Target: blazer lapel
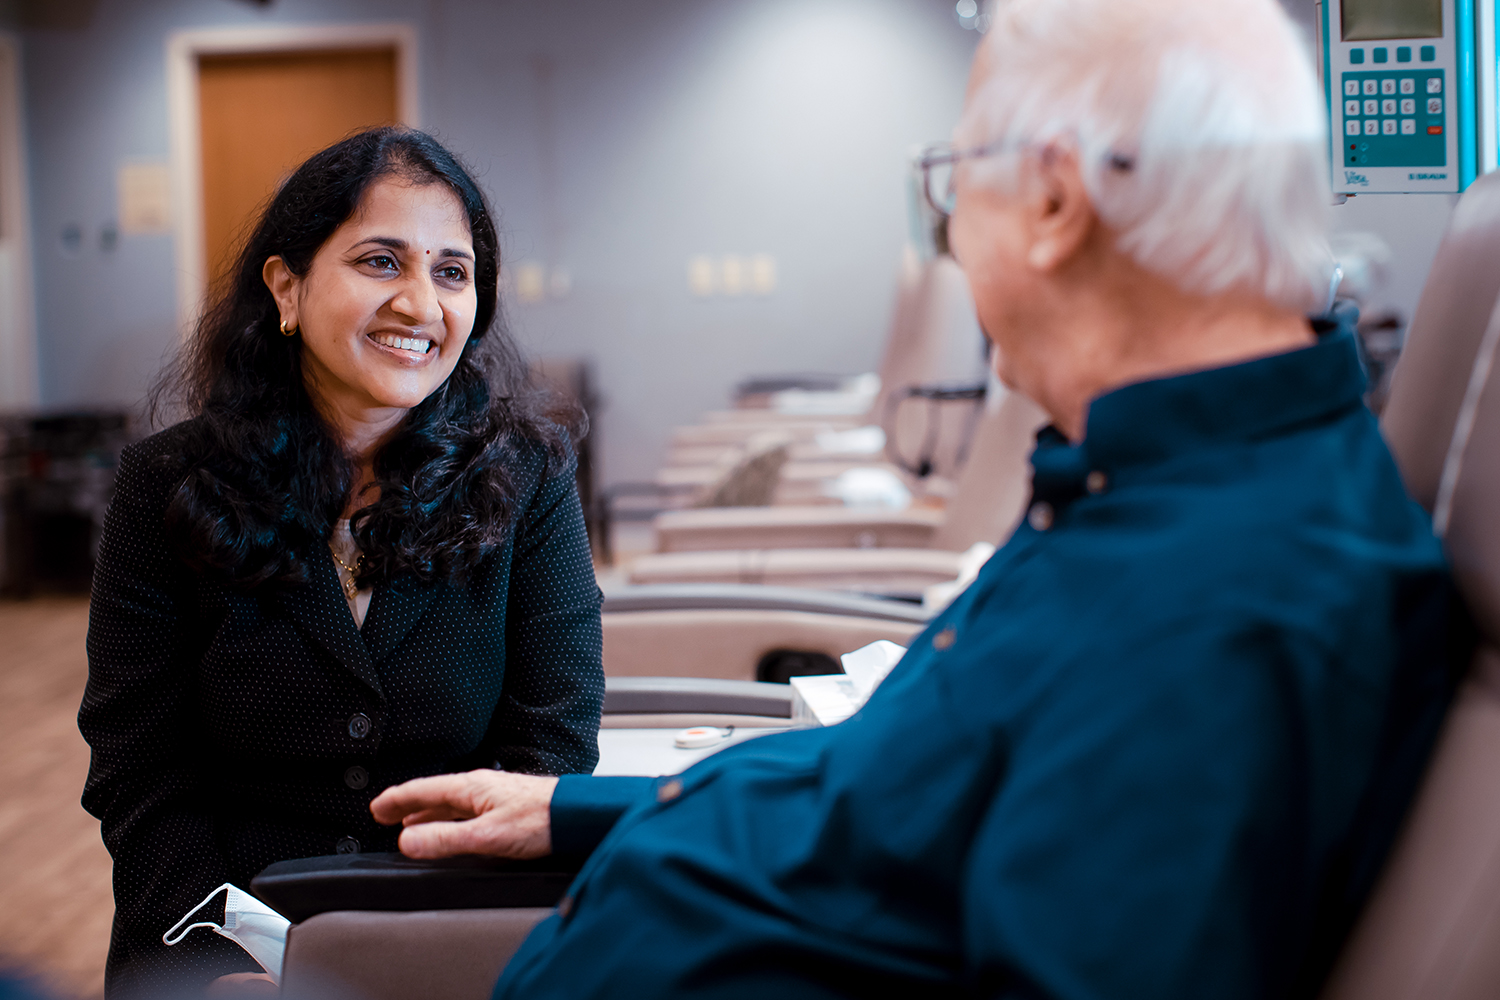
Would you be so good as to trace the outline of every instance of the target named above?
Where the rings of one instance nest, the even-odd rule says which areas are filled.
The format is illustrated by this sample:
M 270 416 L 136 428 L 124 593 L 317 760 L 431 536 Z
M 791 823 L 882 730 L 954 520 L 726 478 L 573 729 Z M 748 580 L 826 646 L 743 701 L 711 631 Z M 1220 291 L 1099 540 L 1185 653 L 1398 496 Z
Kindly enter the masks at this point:
M 383 698 L 381 684 L 365 641 L 355 623 L 342 592 L 331 558 L 320 559 L 315 556 L 309 560 L 310 579 L 307 585 L 283 590 L 279 598 L 292 619 L 313 642 L 331 656 L 334 661 L 353 674 L 378 696 Z
M 424 584 L 408 579 L 399 582 L 396 588 L 386 586 L 377 588 L 372 597 L 362 632 L 363 639 L 372 661 L 377 664 L 382 663 L 397 647 L 426 610 L 441 584 Z

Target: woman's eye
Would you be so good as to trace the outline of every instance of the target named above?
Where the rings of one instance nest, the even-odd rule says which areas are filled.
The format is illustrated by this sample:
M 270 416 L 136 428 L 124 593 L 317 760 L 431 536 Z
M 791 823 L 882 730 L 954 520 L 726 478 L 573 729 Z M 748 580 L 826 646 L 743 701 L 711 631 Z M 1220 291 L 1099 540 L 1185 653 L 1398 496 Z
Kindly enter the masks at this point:
M 365 259 L 364 263 L 374 267 L 379 270 L 395 270 L 397 266 L 395 259 L 392 256 L 384 254 L 379 254 Z
M 445 280 L 456 283 L 465 281 L 468 278 L 465 269 L 457 265 L 448 265 L 439 269 L 438 275 Z

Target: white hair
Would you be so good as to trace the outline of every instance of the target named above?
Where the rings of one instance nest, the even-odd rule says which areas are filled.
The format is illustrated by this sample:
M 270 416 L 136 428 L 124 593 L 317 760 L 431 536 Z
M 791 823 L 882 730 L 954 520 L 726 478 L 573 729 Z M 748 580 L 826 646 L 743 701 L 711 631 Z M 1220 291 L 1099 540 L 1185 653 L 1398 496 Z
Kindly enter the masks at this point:
M 1245 290 L 1291 310 L 1314 311 L 1323 306 L 1333 265 L 1326 238 L 1328 204 L 1326 114 L 1304 42 L 1276 0 L 1202 0 L 1194 5 L 1162 0 L 1006 0 L 997 5 L 981 58 L 987 65 L 972 92 L 956 138 L 961 149 L 999 142 L 1005 148 L 1065 144 L 1076 150 L 1094 209 L 1132 259 L 1187 291 L 1204 295 Z M 1009 183 L 1017 158 L 997 155 L 970 162 L 983 183 Z

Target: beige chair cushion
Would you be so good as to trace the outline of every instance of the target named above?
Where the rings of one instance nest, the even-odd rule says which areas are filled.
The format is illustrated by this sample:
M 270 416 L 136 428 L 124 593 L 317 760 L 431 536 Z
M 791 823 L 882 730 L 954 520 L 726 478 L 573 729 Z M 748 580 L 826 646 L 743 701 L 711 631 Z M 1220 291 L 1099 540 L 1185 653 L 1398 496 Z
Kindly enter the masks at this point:
M 535 925 L 554 911 L 544 908 L 392 912 L 343 911 L 320 914 L 290 928 L 283 969 L 283 992 L 291 996 L 336 998 L 340 1000 L 416 1000 L 421 997 L 448 1000 L 488 1000 L 503 967 Z
M 1447 720 L 1424 784 L 1390 863 L 1324 993 L 1323 1000 L 1478 1000 L 1500 996 L 1500 654 L 1493 647 L 1482 650 Z
M 821 652 L 836 659 L 842 654 L 883 638 L 904 645 L 922 626 L 916 623 L 794 611 L 692 609 L 688 610 L 609 613 L 602 615 L 606 676 L 666 676 L 756 680 L 756 665 L 765 654 L 777 649 Z

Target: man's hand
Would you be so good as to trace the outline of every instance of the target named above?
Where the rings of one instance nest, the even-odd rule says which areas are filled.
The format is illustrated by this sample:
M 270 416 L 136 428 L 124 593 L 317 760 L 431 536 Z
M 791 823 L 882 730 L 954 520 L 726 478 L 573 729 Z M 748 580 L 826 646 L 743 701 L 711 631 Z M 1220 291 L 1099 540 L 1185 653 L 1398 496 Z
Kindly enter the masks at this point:
M 558 779 L 490 770 L 476 770 L 465 773 L 420 778 L 386 789 L 369 806 L 376 821 L 385 825 L 404 824 L 398 843 L 402 853 L 414 858 L 437 858 L 469 854 L 524 859 L 545 856 L 551 852 L 550 801 Z

